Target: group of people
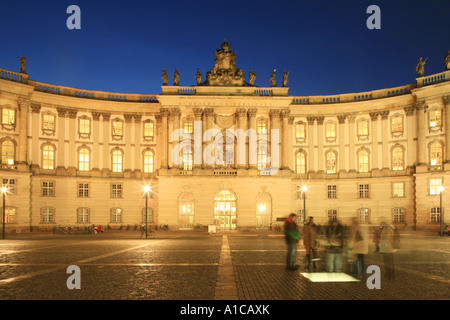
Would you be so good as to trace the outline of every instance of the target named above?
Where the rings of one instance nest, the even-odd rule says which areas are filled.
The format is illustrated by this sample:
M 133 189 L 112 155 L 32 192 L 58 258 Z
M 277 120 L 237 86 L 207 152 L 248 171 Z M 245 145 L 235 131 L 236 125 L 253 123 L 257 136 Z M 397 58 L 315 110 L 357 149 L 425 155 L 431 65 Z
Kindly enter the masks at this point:
M 347 256 L 352 263 L 350 264 L 351 272 L 361 279 L 365 277 L 366 272 L 365 267 L 365 257 L 369 251 L 369 230 L 367 226 L 360 223 L 357 218 L 353 218 L 351 226 L 347 227 L 336 220 L 330 221 L 324 229 L 323 235 L 320 239 L 320 245 L 323 246 L 326 259 L 326 268 L 328 272 L 343 272 L 343 255 Z M 400 241 L 398 231 L 392 224 L 387 223 L 386 219 L 382 218 L 380 224 L 375 230 L 373 239 L 375 243 L 376 251 L 384 254 L 384 261 L 385 275 L 387 279 L 394 279 L 394 258 L 393 254 L 400 246 Z M 305 250 L 306 266 L 306 270 L 311 270 L 311 264 L 315 271 L 318 269 L 317 261 L 320 260 L 318 249 L 318 243 L 319 237 L 317 233 L 317 227 L 314 223 L 314 217 L 309 217 L 307 222 L 303 227 L 302 231 L 303 243 Z M 292 212 L 285 221 L 284 227 L 285 233 L 285 237 L 288 248 L 286 262 L 286 270 L 297 270 L 300 266 L 295 264 L 295 254 L 296 248 L 300 240 L 300 231 L 297 222 L 297 215 Z

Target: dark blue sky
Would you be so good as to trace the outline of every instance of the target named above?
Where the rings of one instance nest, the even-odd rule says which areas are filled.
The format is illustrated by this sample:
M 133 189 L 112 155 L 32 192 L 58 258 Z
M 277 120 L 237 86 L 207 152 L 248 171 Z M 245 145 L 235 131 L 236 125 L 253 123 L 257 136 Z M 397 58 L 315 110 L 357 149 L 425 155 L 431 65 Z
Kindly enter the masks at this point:
M 277 81 L 280 86 L 283 68 L 289 71 L 289 95 L 317 95 L 367 91 L 415 83 L 415 67 L 419 57 L 428 57 L 424 75 L 441 72 L 445 69 L 444 56 L 450 48 L 450 0 L 392 0 L 388 1 L 342 0 L 327 1 L 273 0 L 227 0 L 141 1 L 137 0 L 117 1 L 92 0 L 56 1 L 2 0 L 0 4 L 0 67 L 19 72 L 19 55 L 27 55 L 27 70 L 33 80 L 87 89 L 126 93 L 140 93 L 157 94 L 161 92 L 161 72 L 164 65 L 168 71 L 170 85 L 175 67 L 180 73 L 180 85 L 194 85 L 197 68 L 204 74 L 214 65 L 214 52 L 226 38 L 237 55 L 236 64 L 247 74 L 251 67 L 256 73 L 256 86 L 270 86 L 269 77 L 272 70 L 277 69 Z M 67 7 L 74 4 L 81 8 L 81 30 L 67 30 Z M 370 15 L 365 10 L 373 3 L 381 8 L 381 30 L 369 30 L 365 24 Z

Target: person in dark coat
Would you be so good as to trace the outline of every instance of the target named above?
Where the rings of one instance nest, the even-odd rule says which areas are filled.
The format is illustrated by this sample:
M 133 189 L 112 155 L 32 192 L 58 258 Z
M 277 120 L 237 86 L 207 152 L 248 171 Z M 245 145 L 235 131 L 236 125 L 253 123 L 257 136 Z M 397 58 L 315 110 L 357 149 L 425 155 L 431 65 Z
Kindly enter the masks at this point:
M 300 235 L 297 223 L 297 216 L 295 213 L 291 213 L 288 218 L 285 219 L 284 227 L 285 237 L 287 246 L 286 269 L 291 271 L 299 268 L 299 265 L 294 265 L 295 259 L 295 254 L 296 248 L 300 238 Z

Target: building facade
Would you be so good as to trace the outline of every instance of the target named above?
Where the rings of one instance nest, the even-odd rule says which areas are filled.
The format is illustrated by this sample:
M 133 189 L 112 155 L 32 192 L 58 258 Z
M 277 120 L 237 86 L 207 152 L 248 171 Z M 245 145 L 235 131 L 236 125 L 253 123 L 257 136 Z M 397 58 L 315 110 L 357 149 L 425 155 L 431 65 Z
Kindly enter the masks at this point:
M 8 232 L 50 231 L 56 226 L 85 226 L 95 224 L 116 228 L 143 223 L 147 217 L 152 225 L 168 224 L 170 229 L 189 230 L 197 224 L 216 225 L 219 230 L 269 228 L 291 212 L 303 213 L 306 204 L 306 216 L 314 216 L 316 222 L 324 224 L 331 219 L 339 219 L 346 223 L 353 217 L 374 225 L 383 217 L 400 226 L 438 229 L 441 219 L 446 223 L 445 208 L 450 206 L 450 188 L 443 192 L 443 210 L 440 205 L 440 186 L 445 186 L 450 178 L 450 69 L 428 76 L 419 76 L 413 84 L 367 92 L 326 96 L 289 96 L 285 72 L 282 85 L 277 85 L 273 76 L 268 87 L 255 87 L 253 73 L 246 82 L 244 73 L 235 64 L 235 55 L 225 41 L 215 53 L 215 67 L 207 72 L 205 81 L 198 72 L 196 86 L 179 86 L 177 73 L 170 85 L 164 68 L 161 94 L 146 95 L 103 92 L 53 85 L 31 80 L 23 65 L 20 73 L 0 68 L 0 104 L 2 119 L 0 131 L 1 163 L 0 177 L 5 188 L 5 224 Z M 144 184 L 152 187 L 147 197 L 143 190 Z

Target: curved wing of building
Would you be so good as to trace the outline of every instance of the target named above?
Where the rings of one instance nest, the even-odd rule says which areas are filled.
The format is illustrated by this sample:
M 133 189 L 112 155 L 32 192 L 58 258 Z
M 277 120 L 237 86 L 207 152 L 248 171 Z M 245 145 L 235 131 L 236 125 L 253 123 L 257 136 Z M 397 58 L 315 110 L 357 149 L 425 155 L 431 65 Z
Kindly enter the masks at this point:
M 291 212 L 298 212 L 302 220 L 311 215 L 321 225 L 335 218 L 346 222 L 355 217 L 366 223 L 375 224 L 384 218 L 397 225 L 418 228 L 438 228 L 441 220 L 440 191 L 450 178 L 450 70 L 417 78 L 415 83 L 374 91 L 328 96 L 289 96 L 288 72 L 284 71 L 282 85 L 277 85 L 274 70 L 265 87 L 254 86 L 255 74 L 246 75 L 235 63 L 235 54 L 226 40 L 214 55 L 216 65 L 204 77 L 198 70 L 196 86 L 180 86 L 178 74 L 174 74 L 174 84 L 170 84 L 164 68 L 162 94 L 130 94 L 87 90 L 43 83 L 29 79 L 24 65 L 19 72 L 0 68 L 0 91 L 1 125 L 0 131 L 1 165 L 0 173 L 5 192 L 5 222 L 8 232 L 45 231 L 60 226 L 88 226 L 93 224 L 118 228 L 148 223 L 155 225 L 167 224 L 172 229 L 193 229 L 196 224 L 213 225 L 222 230 L 272 227 Z M 444 197 L 444 207 L 449 206 L 448 197 Z M 144 185 L 150 186 L 150 191 L 144 192 Z

